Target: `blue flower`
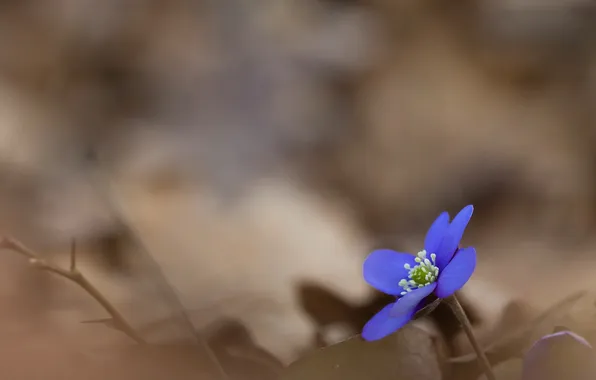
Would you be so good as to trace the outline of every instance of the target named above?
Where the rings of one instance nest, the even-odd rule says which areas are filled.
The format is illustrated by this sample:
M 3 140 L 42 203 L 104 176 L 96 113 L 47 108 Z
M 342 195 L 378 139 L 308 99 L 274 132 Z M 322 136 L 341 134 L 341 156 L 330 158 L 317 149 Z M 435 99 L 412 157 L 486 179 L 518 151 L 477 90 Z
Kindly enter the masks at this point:
M 527 380 L 592 380 L 596 379 L 596 353 L 591 346 L 585 339 L 570 331 L 561 331 L 546 336 L 537 341 L 525 355 L 523 364 L 522 379 Z
M 389 304 L 369 320 L 362 332 L 362 337 L 369 341 L 378 340 L 396 331 L 408 323 L 421 307 L 421 301 L 434 292 L 439 299 L 451 296 L 469 280 L 476 266 L 476 253 L 474 247 L 458 249 L 461 239 L 473 212 L 473 206 L 469 205 L 462 209 L 450 223 L 448 212 L 444 212 L 433 222 L 426 235 L 423 250 L 415 256 L 386 249 L 373 251 L 366 259 L 363 266 L 364 279 L 372 286 L 385 293 L 397 297 L 396 302 Z

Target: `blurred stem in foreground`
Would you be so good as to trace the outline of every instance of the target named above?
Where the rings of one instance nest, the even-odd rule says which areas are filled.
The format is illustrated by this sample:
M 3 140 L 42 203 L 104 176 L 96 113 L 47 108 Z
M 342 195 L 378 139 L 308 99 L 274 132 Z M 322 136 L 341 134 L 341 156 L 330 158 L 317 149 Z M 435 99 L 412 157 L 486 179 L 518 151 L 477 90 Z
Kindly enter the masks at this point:
M 146 344 L 146 342 L 126 320 L 120 313 L 106 298 L 76 267 L 76 251 L 74 241 L 71 248 L 70 257 L 70 269 L 66 270 L 56 266 L 43 259 L 36 253 L 19 242 L 13 239 L 5 237 L 0 237 L 0 249 L 6 249 L 17 253 L 27 258 L 30 264 L 42 270 L 54 273 L 75 283 L 81 287 L 103 307 L 113 320 L 115 326 L 136 342 L 140 344 Z
M 471 324 L 463 308 L 454 294 L 444 299 L 444 300 L 450 307 L 461 324 L 471 344 L 477 355 L 478 360 L 485 373 L 488 380 L 497 380 L 493 372 L 489 361 L 479 344 L 473 332 Z

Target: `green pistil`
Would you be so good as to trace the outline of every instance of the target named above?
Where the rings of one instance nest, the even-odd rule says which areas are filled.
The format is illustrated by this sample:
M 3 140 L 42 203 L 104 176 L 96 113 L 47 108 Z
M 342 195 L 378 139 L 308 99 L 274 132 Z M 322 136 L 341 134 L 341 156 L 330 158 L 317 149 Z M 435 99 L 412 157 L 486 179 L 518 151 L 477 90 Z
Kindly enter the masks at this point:
M 436 265 L 436 254 L 432 253 L 430 255 L 430 261 L 427 257 L 427 252 L 424 250 L 417 254 L 415 261 L 418 264 L 413 267 L 408 264 L 403 265 L 405 269 L 409 270 L 408 279 L 403 279 L 397 284 L 405 290 L 401 294 L 402 296 L 415 289 L 423 287 L 433 283 L 438 279 L 439 268 Z

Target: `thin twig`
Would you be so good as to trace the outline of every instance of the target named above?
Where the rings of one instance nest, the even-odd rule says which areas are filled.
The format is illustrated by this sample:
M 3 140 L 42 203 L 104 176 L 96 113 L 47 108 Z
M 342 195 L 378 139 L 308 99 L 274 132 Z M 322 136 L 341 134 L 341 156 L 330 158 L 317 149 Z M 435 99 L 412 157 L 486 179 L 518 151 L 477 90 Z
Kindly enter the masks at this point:
M 125 319 L 120 313 L 103 295 L 76 267 L 76 253 L 74 241 L 71 247 L 70 262 L 70 270 L 63 269 L 43 259 L 36 253 L 19 242 L 13 239 L 5 237 L 0 237 L 0 249 L 7 249 L 17 253 L 27 258 L 30 264 L 42 270 L 54 273 L 75 283 L 85 290 L 89 294 L 101 305 L 112 318 L 116 326 L 133 340 L 140 344 L 146 344 L 146 342 Z
M 497 380 L 493 372 L 489 361 L 475 336 L 470 322 L 463 308 L 454 294 L 444 299 L 444 300 L 451 308 L 453 312 L 462 326 L 473 348 L 476 352 L 478 356 L 477 357 L 479 363 L 483 369 L 487 379 L 490 380 Z
M 96 177 L 97 188 L 102 189 L 105 197 L 114 208 L 114 212 L 118 214 L 121 220 L 125 221 L 125 226 L 137 244 L 140 249 L 146 253 L 155 275 L 159 278 L 164 285 L 161 289 L 166 292 L 165 297 L 177 310 L 181 320 L 192 334 L 196 341 L 203 349 L 212 363 L 220 378 L 224 380 L 229 380 L 230 377 L 220 360 L 218 356 L 212 348 L 206 338 L 196 330 L 192 321 L 187 311 L 181 302 L 178 294 L 163 272 L 141 235 L 135 227 L 135 223 L 130 221 L 121 200 L 117 195 L 118 194 L 117 187 L 112 179 L 110 175 L 110 171 L 102 162 L 100 154 Z

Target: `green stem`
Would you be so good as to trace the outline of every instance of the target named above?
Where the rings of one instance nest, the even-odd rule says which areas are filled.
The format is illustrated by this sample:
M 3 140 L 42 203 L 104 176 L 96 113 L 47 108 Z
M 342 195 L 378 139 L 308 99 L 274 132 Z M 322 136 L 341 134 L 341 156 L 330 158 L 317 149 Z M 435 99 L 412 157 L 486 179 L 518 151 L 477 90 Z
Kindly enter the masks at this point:
M 456 317 L 461 324 L 473 348 L 477 354 L 478 361 L 483 368 L 488 380 L 497 380 L 493 372 L 489 361 L 479 344 L 473 332 L 471 324 L 464 310 L 454 294 L 451 296 L 444 299 L 444 300 L 451 308 Z

